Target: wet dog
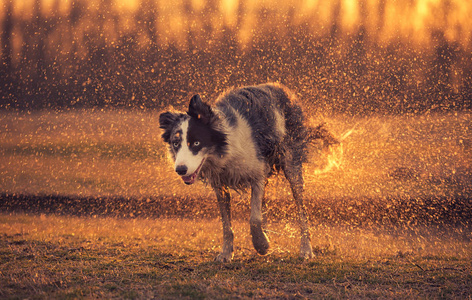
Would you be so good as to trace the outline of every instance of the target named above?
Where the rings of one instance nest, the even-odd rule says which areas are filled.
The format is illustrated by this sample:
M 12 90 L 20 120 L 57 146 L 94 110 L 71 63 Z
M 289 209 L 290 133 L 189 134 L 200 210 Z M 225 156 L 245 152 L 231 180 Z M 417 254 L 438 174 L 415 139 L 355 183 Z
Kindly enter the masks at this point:
M 323 126 L 313 128 L 304 125 L 304 116 L 294 94 L 285 86 L 278 84 L 266 84 L 229 90 L 221 95 L 213 107 L 202 101 L 199 95 L 192 96 L 187 112 L 165 112 L 160 115 L 159 122 L 163 131 L 162 138 L 168 144 L 170 153 L 175 163 L 175 171 L 181 177 L 185 184 L 191 185 L 197 180 L 202 180 L 209 184 L 215 191 L 223 225 L 223 244 L 221 253 L 216 257 L 216 261 L 230 261 L 233 256 L 233 233 L 231 225 L 230 189 L 239 190 L 251 189 L 251 197 L 250 230 L 254 247 L 259 254 L 266 255 L 269 248 L 269 241 L 262 227 L 262 203 L 267 177 L 282 170 L 290 185 L 298 208 L 301 235 L 300 256 L 306 259 L 313 258 L 307 215 L 303 202 L 304 184 L 302 173 L 302 165 L 307 159 L 307 145 L 315 139 L 322 139 L 325 144 L 333 144 L 338 142 Z

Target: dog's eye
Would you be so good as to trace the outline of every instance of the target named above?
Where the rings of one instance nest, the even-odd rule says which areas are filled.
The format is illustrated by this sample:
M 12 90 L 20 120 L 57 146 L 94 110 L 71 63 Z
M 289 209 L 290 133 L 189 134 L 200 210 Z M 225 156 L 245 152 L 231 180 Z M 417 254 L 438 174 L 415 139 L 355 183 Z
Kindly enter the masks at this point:
M 193 144 L 194 147 L 198 147 L 200 144 L 200 142 L 199 141 L 195 141 Z
M 178 147 L 180 143 L 178 142 L 173 142 L 173 144 L 174 148 L 178 148 Z

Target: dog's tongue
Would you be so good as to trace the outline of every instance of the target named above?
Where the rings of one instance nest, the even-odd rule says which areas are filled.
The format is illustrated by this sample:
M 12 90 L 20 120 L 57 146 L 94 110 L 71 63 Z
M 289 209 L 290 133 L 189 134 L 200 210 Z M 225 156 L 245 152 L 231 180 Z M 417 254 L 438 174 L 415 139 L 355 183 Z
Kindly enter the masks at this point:
M 197 176 L 197 172 L 194 173 L 194 174 L 187 176 L 181 176 L 181 177 L 183 180 L 185 184 L 190 185 L 194 183 Z
M 196 171 L 192 174 L 190 175 L 181 176 L 181 177 L 185 184 L 190 185 L 194 183 L 204 162 L 206 160 L 204 159 L 203 159 Z

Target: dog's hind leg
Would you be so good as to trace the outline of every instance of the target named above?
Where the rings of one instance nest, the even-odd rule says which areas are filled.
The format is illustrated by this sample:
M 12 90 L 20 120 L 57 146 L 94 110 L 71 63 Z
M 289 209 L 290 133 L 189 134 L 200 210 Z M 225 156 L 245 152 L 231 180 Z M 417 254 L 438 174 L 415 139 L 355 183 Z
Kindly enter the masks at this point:
M 264 194 L 264 181 L 252 183 L 251 202 L 250 227 L 250 231 L 252 236 L 252 240 L 254 247 L 259 254 L 263 255 L 267 254 L 269 247 L 269 241 L 262 229 L 263 218 L 262 213 L 262 201 Z
M 301 231 L 300 257 L 304 259 L 308 259 L 313 258 L 313 254 L 310 235 L 308 222 L 308 218 L 304 204 L 304 181 L 302 171 L 302 166 L 301 162 L 294 162 L 293 158 L 288 155 L 291 159 L 286 159 L 284 168 L 284 172 L 286 177 L 290 184 L 292 191 L 292 193 L 297 205 L 299 217 L 299 223 Z
M 221 214 L 221 218 L 223 226 L 223 244 L 221 253 L 215 258 L 216 261 L 225 262 L 230 262 L 233 257 L 233 242 L 234 236 L 231 225 L 231 216 L 230 197 L 230 193 L 228 188 L 224 187 L 218 187 L 214 188 L 217 198 L 219 209 Z
M 262 203 L 261 207 L 262 211 L 262 226 L 264 227 L 266 226 L 268 221 L 267 218 L 267 214 L 268 208 L 266 198 L 264 194 L 262 198 Z M 268 180 L 266 180 L 264 186 L 264 192 L 268 184 Z

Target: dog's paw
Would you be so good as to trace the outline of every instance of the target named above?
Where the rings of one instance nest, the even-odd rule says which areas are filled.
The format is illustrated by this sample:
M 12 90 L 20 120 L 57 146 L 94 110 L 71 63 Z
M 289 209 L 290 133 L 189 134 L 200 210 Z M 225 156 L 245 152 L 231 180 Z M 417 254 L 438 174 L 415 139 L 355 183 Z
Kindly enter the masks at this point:
M 233 257 L 233 253 L 232 252 L 228 253 L 222 252 L 215 257 L 215 261 L 220 262 L 226 263 L 227 262 L 231 262 L 231 261 Z
M 308 260 L 314 258 L 314 255 L 312 251 L 300 251 L 300 255 L 299 255 L 302 260 Z
M 265 255 L 268 253 L 269 247 L 269 242 L 268 238 L 260 226 L 251 226 L 251 232 L 253 245 L 256 251 L 261 255 Z
M 313 253 L 311 244 L 309 240 L 302 240 L 300 248 L 300 258 L 304 260 L 308 260 L 314 258 L 314 254 Z

